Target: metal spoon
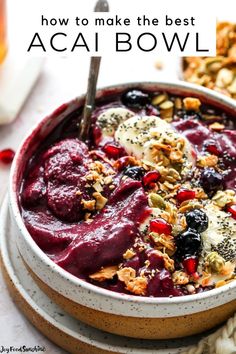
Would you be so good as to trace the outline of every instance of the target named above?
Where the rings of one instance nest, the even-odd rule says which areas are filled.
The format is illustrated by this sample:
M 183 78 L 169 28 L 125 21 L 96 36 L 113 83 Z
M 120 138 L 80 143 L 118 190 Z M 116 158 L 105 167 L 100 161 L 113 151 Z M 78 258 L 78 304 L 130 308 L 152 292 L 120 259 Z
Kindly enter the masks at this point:
M 83 141 L 87 141 L 88 139 L 91 122 L 91 117 L 94 106 L 95 99 L 96 93 L 97 81 L 99 72 L 101 57 L 93 56 L 95 57 L 91 57 L 89 73 L 86 98 L 84 109 L 83 112 L 83 117 L 79 125 L 79 139 Z M 107 0 L 98 0 L 95 7 L 94 12 L 109 12 L 109 6 Z

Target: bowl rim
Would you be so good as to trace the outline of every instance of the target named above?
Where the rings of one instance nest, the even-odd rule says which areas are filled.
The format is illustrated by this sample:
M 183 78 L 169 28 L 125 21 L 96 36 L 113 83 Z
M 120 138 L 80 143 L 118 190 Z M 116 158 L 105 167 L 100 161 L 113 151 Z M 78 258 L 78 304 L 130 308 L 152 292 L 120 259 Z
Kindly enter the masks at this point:
M 25 226 L 18 203 L 17 198 L 16 188 L 14 188 L 18 166 L 21 160 L 21 153 L 28 144 L 32 135 L 40 130 L 44 123 L 50 120 L 56 111 L 54 111 L 38 122 L 28 132 L 18 148 L 11 166 L 9 185 L 9 197 L 12 214 L 20 231 L 24 238 L 24 240 L 33 252 L 46 266 L 51 268 L 63 279 L 98 295 L 108 297 L 115 300 L 122 301 L 126 301 L 134 303 L 169 305 L 174 304 L 181 304 L 210 298 L 214 296 L 216 297 L 236 288 L 236 281 L 233 281 L 221 287 L 209 290 L 201 293 L 174 297 L 157 297 L 139 296 L 114 292 L 110 290 L 101 288 L 77 277 L 68 272 L 53 262 L 39 247 L 33 239 Z M 181 90 L 193 91 L 193 96 L 204 96 L 223 105 L 236 112 L 236 102 L 232 99 L 210 89 L 197 85 L 177 80 L 171 81 L 146 81 L 128 82 L 101 87 L 97 91 L 97 99 L 104 91 L 118 89 L 123 90 L 136 87 L 140 87 L 147 90 L 155 85 L 159 91 L 166 90 L 166 91 Z M 76 101 L 80 104 L 84 101 L 85 93 L 67 102 L 68 107 Z

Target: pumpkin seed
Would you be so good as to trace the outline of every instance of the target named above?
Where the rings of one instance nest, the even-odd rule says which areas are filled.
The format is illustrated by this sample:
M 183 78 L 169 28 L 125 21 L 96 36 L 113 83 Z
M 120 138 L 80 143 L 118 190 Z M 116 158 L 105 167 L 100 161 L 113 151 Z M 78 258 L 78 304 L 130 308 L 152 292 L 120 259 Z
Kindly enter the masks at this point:
M 212 251 L 214 252 L 209 253 L 206 258 L 206 267 L 209 271 L 210 272 L 216 273 L 220 273 L 223 268 L 225 264 L 225 262 L 224 258 L 217 253 L 218 252 Z
M 154 208 L 156 208 L 165 209 L 166 205 L 166 204 L 163 198 L 159 195 L 155 193 L 150 193 L 149 196 L 149 205 Z
M 214 73 L 218 72 L 222 67 L 223 57 L 211 57 L 213 58 L 209 57 L 211 58 L 206 58 L 205 62 L 206 68 L 209 72 Z
M 152 104 L 157 106 L 161 104 L 163 102 L 168 99 L 168 96 L 165 94 L 160 94 L 162 95 L 155 96 L 152 100 Z
M 173 108 L 174 104 L 173 102 L 168 100 L 168 101 L 163 102 L 160 106 L 161 109 L 166 110 L 172 108 Z

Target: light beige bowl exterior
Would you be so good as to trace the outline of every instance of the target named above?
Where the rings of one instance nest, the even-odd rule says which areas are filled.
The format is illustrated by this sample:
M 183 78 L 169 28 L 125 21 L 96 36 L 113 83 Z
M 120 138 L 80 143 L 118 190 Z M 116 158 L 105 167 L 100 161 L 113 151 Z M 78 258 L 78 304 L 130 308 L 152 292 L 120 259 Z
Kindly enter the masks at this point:
M 79 304 L 65 297 L 54 290 L 45 283 L 27 266 L 29 273 L 41 289 L 47 295 L 58 305 L 74 317 L 87 324 L 105 331 L 108 332 L 130 337 L 149 339 L 159 339 L 180 338 L 207 331 L 213 327 L 225 321 L 235 313 L 236 309 L 236 301 L 232 301 L 223 305 L 204 311 L 182 316 L 163 318 L 151 318 L 124 316 L 116 315 L 96 310 Z
M 39 248 L 29 234 L 22 220 L 18 203 L 20 183 L 25 166 L 29 158 L 43 139 L 70 113 L 84 104 L 84 96 L 81 97 L 61 107 L 50 116 L 45 118 L 29 135 L 22 144 L 17 153 L 12 166 L 10 185 L 10 210 L 15 229 L 16 241 L 22 257 L 34 279 L 47 295 L 74 317 L 97 328 L 113 333 L 131 337 L 156 339 L 175 338 L 191 335 L 205 331 L 223 322 L 236 311 L 236 280 L 222 287 L 198 294 L 171 298 L 160 298 L 140 297 L 112 292 L 95 286 L 73 276 L 52 262 Z M 173 83 L 137 83 L 118 85 L 98 90 L 98 98 L 122 92 L 132 87 L 138 87 L 149 90 L 158 91 L 165 91 L 175 94 L 199 97 L 204 102 L 224 109 L 232 115 L 236 115 L 236 105 L 234 101 L 212 91 L 197 86 L 179 82 Z

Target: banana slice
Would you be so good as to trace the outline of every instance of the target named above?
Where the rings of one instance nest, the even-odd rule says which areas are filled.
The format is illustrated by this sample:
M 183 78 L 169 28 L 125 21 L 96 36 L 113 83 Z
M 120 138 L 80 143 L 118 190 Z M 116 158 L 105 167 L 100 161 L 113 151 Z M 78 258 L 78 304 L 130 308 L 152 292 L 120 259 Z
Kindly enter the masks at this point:
M 155 163 L 162 161 L 165 162 L 162 158 L 165 154 L 166 157 L 170 156 L 170 160 L 166 159 L 166 163 L 169 165 L 180 162 L 184 165 L 189 162 L 194 164 L 194 157 L 193 148 L 187 139 L 173 129 L 171 125 L 164 120 L 155 116 L 139 116 L 135 115 L 127 120 L 120 124 L 115 134 L 115 139 L 123 146 L 127 153 L 134 156 L 139 159 L 143 159 Z M 178 159 L 177 152 L 179 155 L 179 161 Z M 171 154 L 171 149 L 173 150 Z
M 210 203 L 204 207 L 209 220 L 209 224 L 207 230 L 201 234 L 202 238 L 203 246 L 203 252 L 208 253 L 215 249 L 225 260 L 236 262 L 236 221 L 227 213 L 221 210 L 217 207 Z
M 126 120 L 135 115 L 134 114 L 133 112 L 125 108 L 118 107 L 116 108 L 110 108 L 105 111 L 98 116 L 97 122 L 101 129 L 104 136 L 114 136 L 114 134 L 119 125 Z

